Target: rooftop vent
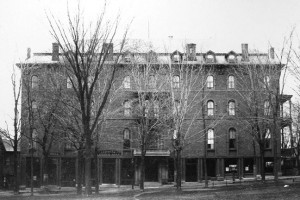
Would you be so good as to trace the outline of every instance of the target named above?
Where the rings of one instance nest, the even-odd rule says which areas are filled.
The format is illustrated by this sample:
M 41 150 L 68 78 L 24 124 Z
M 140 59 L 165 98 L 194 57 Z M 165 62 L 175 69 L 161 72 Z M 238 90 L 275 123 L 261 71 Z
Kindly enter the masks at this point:
M 242 47 L 242 61 L 249 61 L 248 48 L 248 44 L 245 43 L 241 45 Z
M 59 44 L 57 43 L 52 43 L 52 61 L 59 61 Z
M 196 59 L 196 44 L 192 43 L 188 44 L 187 43 L 186 48 L 187 60 L 190 61 L 195 61 Z

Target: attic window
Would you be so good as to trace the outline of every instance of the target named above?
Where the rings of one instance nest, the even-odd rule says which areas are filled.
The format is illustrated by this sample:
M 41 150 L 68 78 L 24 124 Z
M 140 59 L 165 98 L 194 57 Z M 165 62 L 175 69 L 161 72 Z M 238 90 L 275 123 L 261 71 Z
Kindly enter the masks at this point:
M 210 63 L 214 63 L 215 61 L 215 56 L 213 52 L 208 52 L 210 53 L 207 53 L 205 58 L 206 60 L 206 62 Z
M 236 57 L 234 56 L 236 55 L 230 54 L 228 57 L 228 62 L 235 62 Z
M 127 61 L 127 63 L 131 62 L 131 58 L 130 55 L 126 55 L 124 59 L 126 63 Z
M 180 62 L 180 55 L 176 54 L 175 54 L 173 58 L 173 61 L 176 62 Z

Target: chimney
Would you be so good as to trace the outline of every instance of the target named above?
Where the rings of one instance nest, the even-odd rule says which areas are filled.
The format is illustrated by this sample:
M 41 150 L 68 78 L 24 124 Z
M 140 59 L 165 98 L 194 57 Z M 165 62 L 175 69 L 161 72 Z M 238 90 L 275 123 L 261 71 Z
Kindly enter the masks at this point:
M 249 61 L 248 52 L 248 44 L 245 43 L 241 45 L 242 47 L 242 61 Z
M 59 61 L 59 44 L 57 43 L 52 43 L 52 61 Z
M 275 56 L 274 47 L 271 47 L 269 53 L 269 58 L 273 60 L 274 58 L 275 60 Z
M 189 61 L 195 61 L 196 59 L 196 44 L 192 43 L 190 43 L 186 45 L 186 49 L 187 59 Z
M 113 61 L 113 43 L 103 43 L 103 51 L 104 55 L 106 52 L 106 61 Z
M 31 55 L 31 49 L 29 48 L 27 48 L 27 59 L 30 59 Z

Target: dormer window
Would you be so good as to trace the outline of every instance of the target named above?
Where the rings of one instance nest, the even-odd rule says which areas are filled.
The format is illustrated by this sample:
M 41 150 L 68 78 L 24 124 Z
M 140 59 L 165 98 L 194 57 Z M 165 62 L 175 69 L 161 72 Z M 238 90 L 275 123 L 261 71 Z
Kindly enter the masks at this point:
M 212 51 L 208 51 L 205 56 L 205 61 L 208 63 L 215 63 L 216 59 L 215 57 L 215 53 Z
M 124 62 L 129 63 L 132 61 L 133 55 L 128 51 L 124 53 L 123 58 Z
M 172 61 L 176 63 L 178 63 L 182 61 L 182 53 L 176 50 L 176 51 L 172 53 L 171 58 Z
M 180 56 L 178 55 L 174 55 L 173 60 L 175 62 L 180 62 Z
M 236 53 L 234 51 L 230 51 L 226 56 L 225 54 L 225 57 L 228 63 L 236 63 L 236 58 L 237 60 Z

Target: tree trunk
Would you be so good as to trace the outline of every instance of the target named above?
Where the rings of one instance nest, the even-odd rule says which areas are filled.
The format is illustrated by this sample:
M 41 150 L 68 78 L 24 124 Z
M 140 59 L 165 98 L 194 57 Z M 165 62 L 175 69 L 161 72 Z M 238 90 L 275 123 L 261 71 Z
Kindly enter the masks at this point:
M 78 151 L 77 158 L 77 171 L 76 175 L 77 185 L 77 194 L 80 195 L 82 194 L 82 162 L 83 158 L 82 151 L 81 147 Z
M 49 157 L 47 153 L 44 153 L 44 158 L 43 171 L 44 169 L 43 178 L 43 183 L 44 185 L 48 185 L 49 176 L 48 173 Z
M 95 148 L 94 157 L 96 166 L 95 181 L 95 194 L 99 194 L 99 173 L 98 175 L 99 169 L 97 153 L 97 145 Z
M 181 167 L 181 149 L 176 149 L 176 166 L 177 170 L 176 183 L 176 187 L 177 191 L 180 191 L 181 189 L 181 176 L 182 172 Z
M 88 131 L 86 131 L 86 135 L 85 152 L 85 189 L 86 195 L 90 195 L 92 194 L 91 185 L 91 157 L 92 153 L 91 144 L 91 136 Z
M 261 164 L 260 162 L 261 167 L 260 165 L 261 171 L 261 175 L 263 183 L 265 180 L 265 161 L 264 150 L 260 150 Z
M 14 191 L 17 195 L 19 192 L 19 188 L 18 173 L 18 153 L 17 148 L 18 146 L 17 133 L 15 133 L 14 140 L 14 152 L 13 156 L 14 162 L 13 160 L 14 164 Z

